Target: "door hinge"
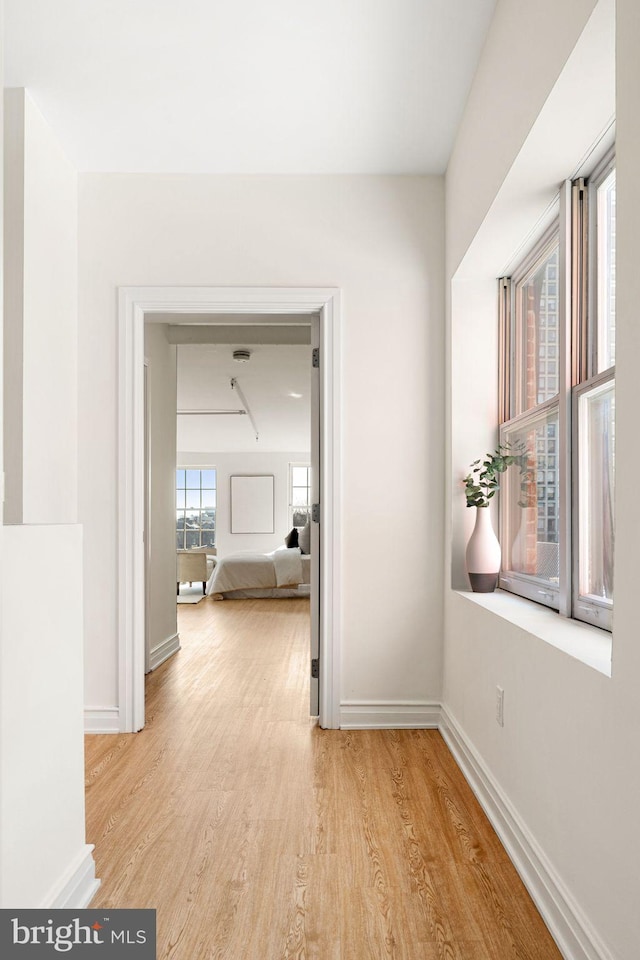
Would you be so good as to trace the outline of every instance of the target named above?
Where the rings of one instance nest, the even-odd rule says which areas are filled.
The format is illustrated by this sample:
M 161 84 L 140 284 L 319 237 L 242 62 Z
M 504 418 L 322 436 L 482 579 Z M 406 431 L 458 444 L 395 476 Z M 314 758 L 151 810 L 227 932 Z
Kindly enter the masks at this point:
M 319 679 L 319 659 L 314 657 L 311 661 L 311 678 L 315 679 Z
M 315 347 L 312 351 L 312 368 L 320 368 L 320 348 Z
M 311 509 L 311 518 L 312 522 L 316 523 L 320 523 L 320 503 L 313 503 Z

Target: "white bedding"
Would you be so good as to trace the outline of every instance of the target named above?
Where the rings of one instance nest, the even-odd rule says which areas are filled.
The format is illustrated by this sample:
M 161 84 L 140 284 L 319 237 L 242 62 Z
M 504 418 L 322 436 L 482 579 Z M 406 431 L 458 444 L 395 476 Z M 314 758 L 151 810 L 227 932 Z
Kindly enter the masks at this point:
M 288 595 L 308 595 L 308 591 L 302 588 L 310 582 L 310 556 L 301 554 L 300 548 L 290 548 L 282 547 L 268 554 L 241 552 L 218 558 L 217 564 L 207 583 L 206 594 L 218 598 L 230 595 L 237 595 L 240 590 L 245 596 L 249 590 L 253 596 L 256 590 L 263 596 L 279 596 Z

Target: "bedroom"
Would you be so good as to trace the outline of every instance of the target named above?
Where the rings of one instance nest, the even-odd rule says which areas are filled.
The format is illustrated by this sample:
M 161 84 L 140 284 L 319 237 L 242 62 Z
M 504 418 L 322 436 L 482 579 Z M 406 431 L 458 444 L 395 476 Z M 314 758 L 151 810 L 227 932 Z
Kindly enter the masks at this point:
M 145 324 L 145 370 L 147 409 L 147 526 L 146 671 L 154 669 L 179 648 L 175 603 L 200 602 L 204 597 L 205 577 L 222 585 L 218 588 L 269 587 L 268 594 L 278 598 L 310 594 L 310 541 L 301 552 L 283 550 L 285 538 L 295 525 L 302 533 L 311 500 L 311 317 L 267 318 L 270 323 L 234 323 L 220 316 L 193 325 L 186 316 L 155 316 Z M 238 570 L 249 573 L 249 579 L 238 578 Z

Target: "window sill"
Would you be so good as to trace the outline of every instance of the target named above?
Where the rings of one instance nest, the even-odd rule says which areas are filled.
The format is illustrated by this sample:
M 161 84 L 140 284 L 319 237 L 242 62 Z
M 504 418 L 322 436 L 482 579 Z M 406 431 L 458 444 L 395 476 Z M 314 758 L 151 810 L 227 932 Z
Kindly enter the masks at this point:
M 488 610 L 495 615 L 526 631 L 608 677 L 611 677 L 612 634 L 582 622 L 561 617 L 558 613 L 541 605 L 498 589 L 493 593 L 476 593 L 458 590 L 454 591 L 458 595 Z

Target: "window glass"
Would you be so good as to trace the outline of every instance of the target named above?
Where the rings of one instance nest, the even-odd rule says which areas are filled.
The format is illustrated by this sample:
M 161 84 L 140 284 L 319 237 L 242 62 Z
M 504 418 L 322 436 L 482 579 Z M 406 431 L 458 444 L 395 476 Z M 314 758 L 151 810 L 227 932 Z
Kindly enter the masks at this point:
M 199 532 L 192 529 L 188 529 L 186 533 L 186 537 L 185 544 L 186 549 L 190 549 L 198 547 L 201 545 L 200 540 L 200 536 Z
M 508 469 L 503 482 L 503 494 L 507 509 L 505 524 L 508 531 L 507 542 L 503 543 L 504 557 L 503 564 L 508 571 L 529 575 L 557 586 L 559 575 L 559 467 L 555 453 L 555 445 L 558 428 L 558 410 L 554 409 L 530 419 L 527 424 L 506 428 L 503 433 L 504 441 L 510 444 L 512 450 L 522 454 L 522 466 Z
M 518 369 L 514 373 L 514 383 L 518 383 L 518 412 L 529 410 L 555 396 L 559 389 L 559 384 L 556 354 L 558 335 L 558 286 L 559 250 L 557 242 L 531 274 L 517 285 L 516 294 L 518 352 L 515 358 Z
M 199 509 L 201 501 L 201 492 L 199 488 L 194 490 L 188 489 L 186 492 L 186 507 L 188 511 L 191 508 Z
M 290 492 L 289 509 L 291 526 L 299 528 L 304 527 L 310 517 L 311 495 L 311 469 L 309 464 L 289 464 L 289 488 Z
M 297 486 L 304 487 L 308 486 L 309 478 L 309 468 L 305 466 L 292 466 L 291 471 L 292 484 L 295 488 Z
M 612 629 L 615 455 L 616 179 L 613 156 L 604 157 L 589 179 L 579 178 L 561 191 L 561 206 L 571 214 L 571 229 L 564 233 L 561 247 L 558 227 L 552 227 L 517 269 L 512 282 L 502 278 L 500 306 L 501 377 L 500 440 L 521 457 L 521 469 L 509 468 L 500 486 L 500 535 L 503 563 L 501 587 L 558 610 L 562 615 Z M 568 297 L 559 298 L 560 278 Z M 564 344 L 567 348 L 566 363 L 560 364 Z
M 579 591 L 581 596 L 611 601 L 613 596 L 614 509 L 615 449 L 615 403 L 614 382 L 609 381 L 584 393 L 579 397 L 578 412 L 580 460 L 579 479 Z
M 203 489 L 202 492 L 201 503 L 202 509 L 213 509 L 215 512 L 216 500 L 216 489 L 211 490 Z
M 293 506 L 304 506 L 308 505 L 308 487 L 293 487 L 292 492 L 292 496 Z
M 216 489 L 216 471 L 210 469 L 201 471 L 202 482 L 201 484 L 203 489 Z
M 597 282 L 598 286 L 597 299 L 597 372 L 602 372 L 615 364 L 616 277 L 615 266 L 616 240 L 616 177 L 614 169 L 597 189 Z
M 294 527 L 301 528 L 305 526 L 310 517 L 310 509 L 305 507 L 294 507 L 292 513 L 292 518 L 291 522 Z
M 188 549 L 215 546 L 216 510 L 216 471 L 212 467 L 204 470 L 179 468 L 176 472 L 176 549 Z

